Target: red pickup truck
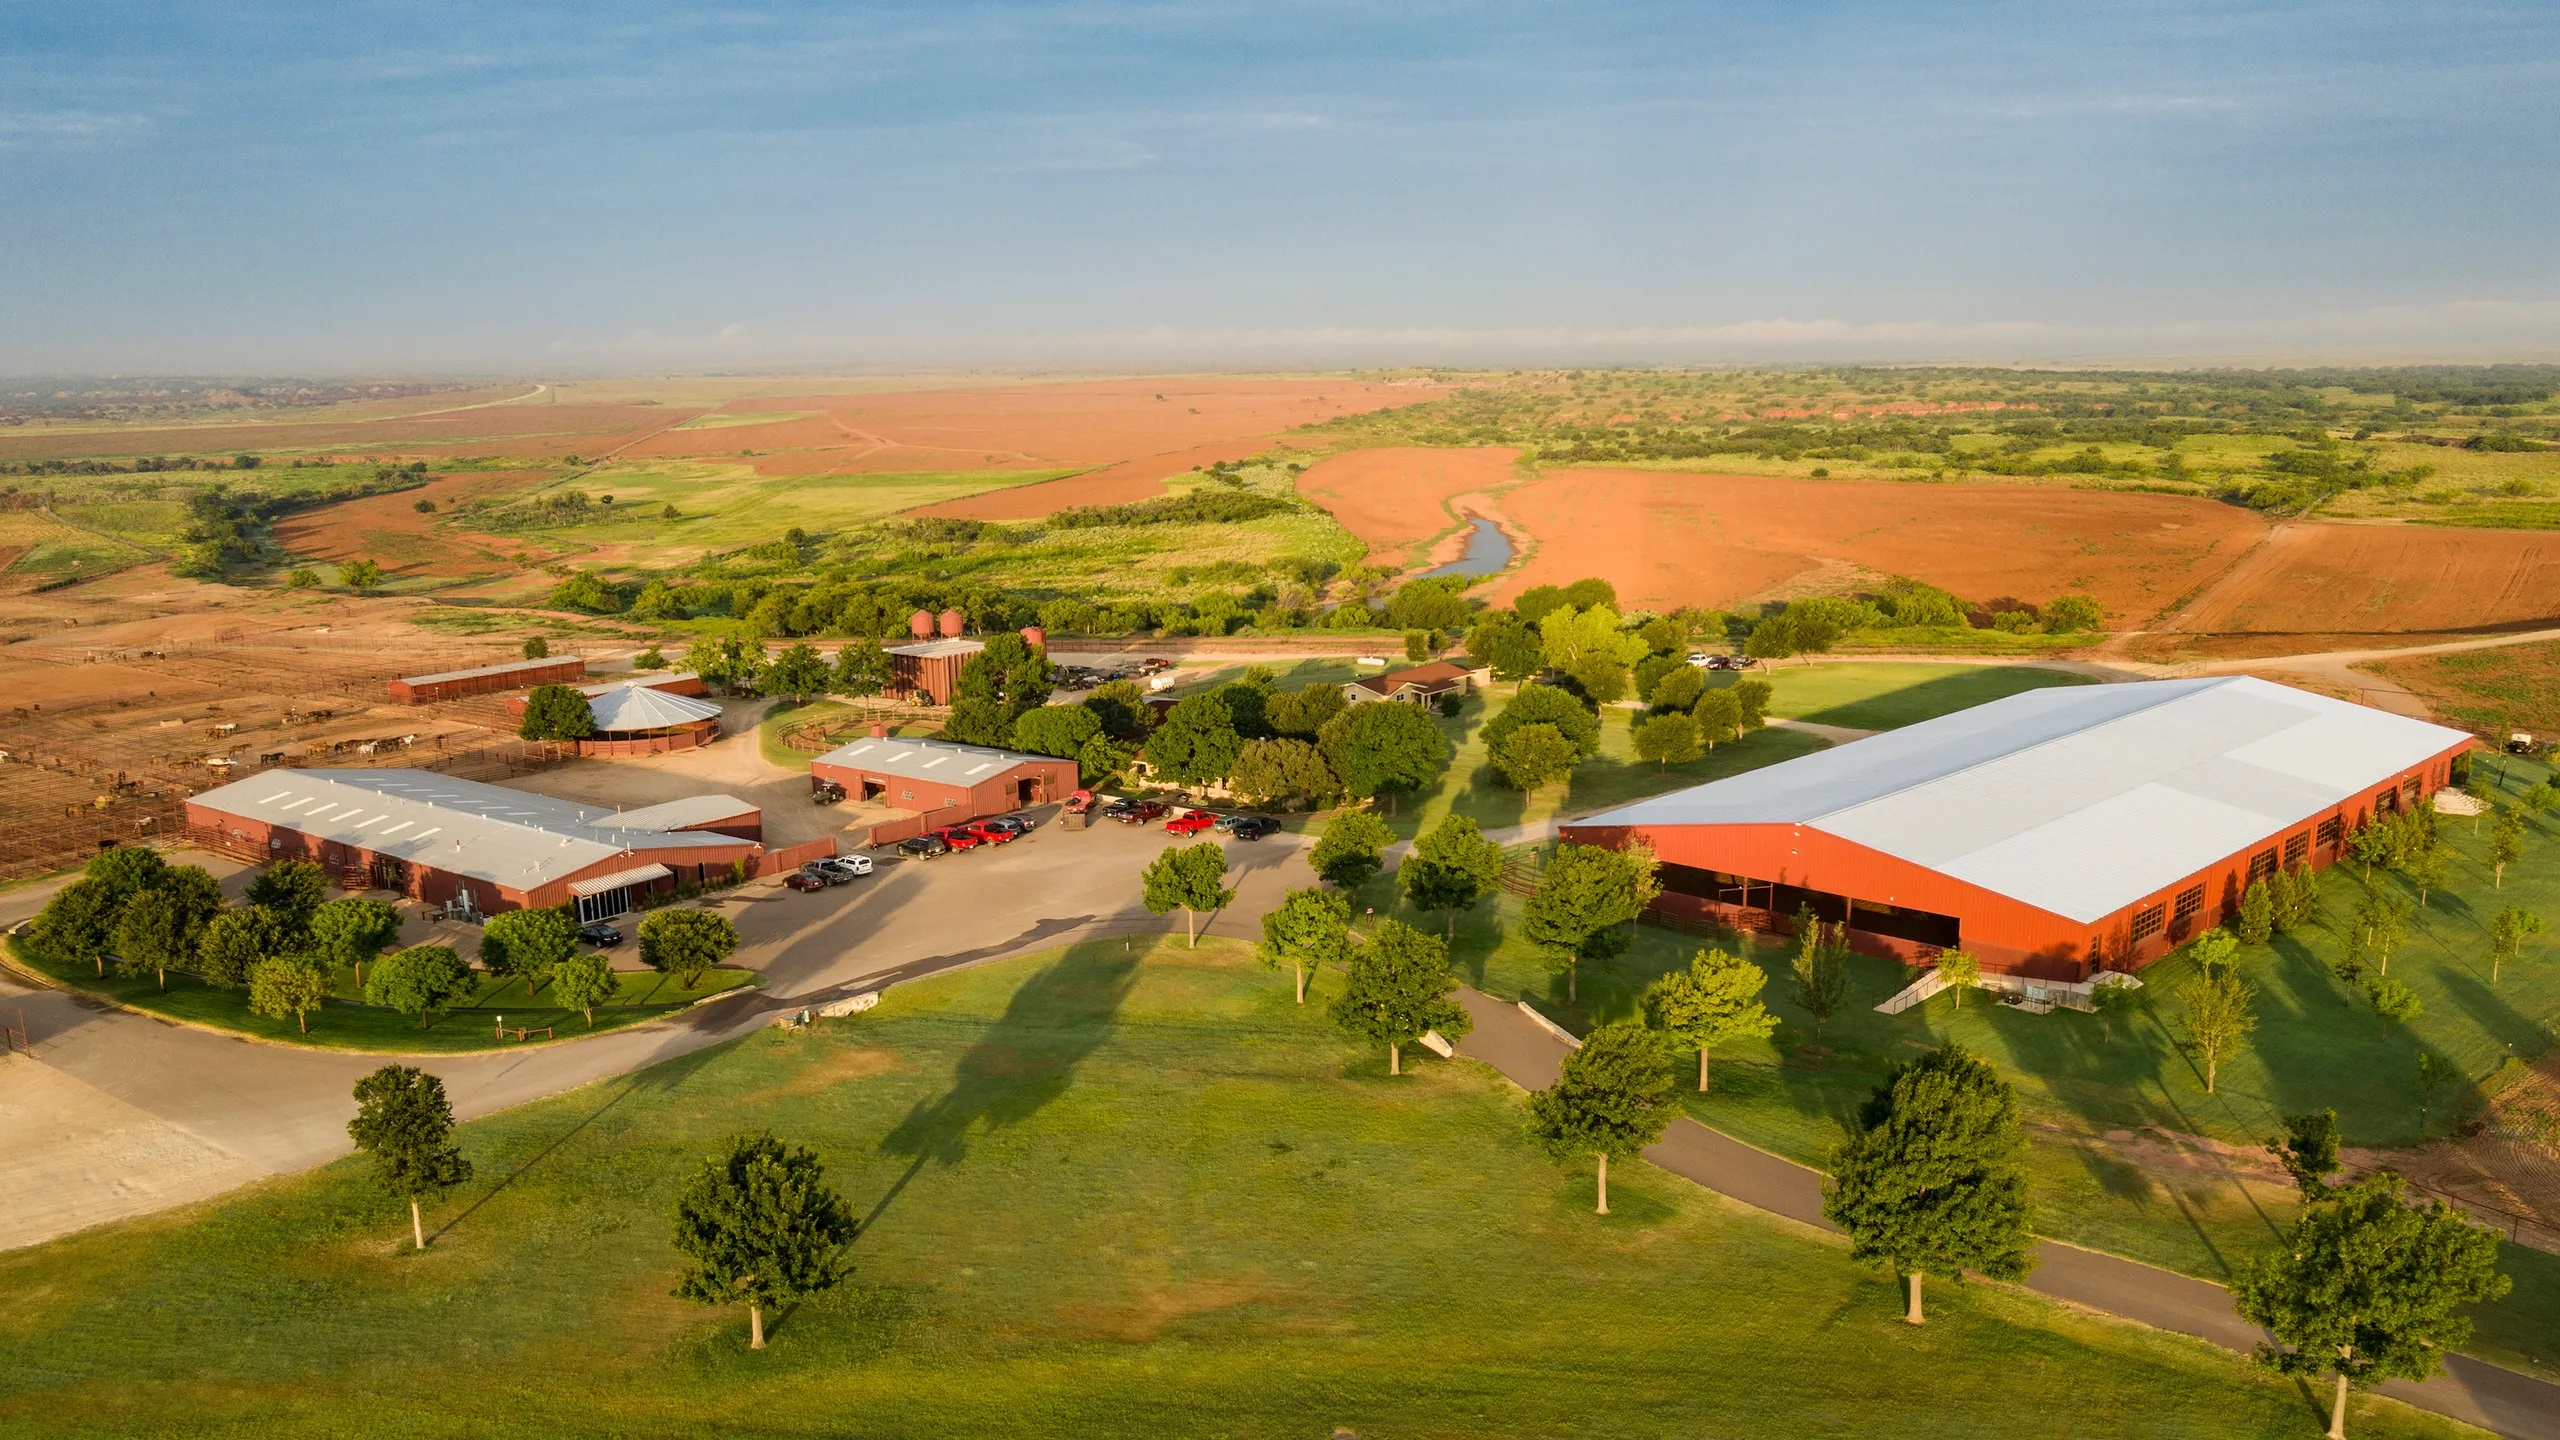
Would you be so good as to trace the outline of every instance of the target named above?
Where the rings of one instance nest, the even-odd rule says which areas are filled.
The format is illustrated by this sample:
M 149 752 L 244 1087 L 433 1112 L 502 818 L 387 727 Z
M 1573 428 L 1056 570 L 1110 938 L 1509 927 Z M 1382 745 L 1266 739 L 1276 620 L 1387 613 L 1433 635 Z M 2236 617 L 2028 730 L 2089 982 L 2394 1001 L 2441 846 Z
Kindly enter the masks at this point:
M 1193 810 L 1170 819 L 1165 824 L 1164 829 L 1168 834 L 1185 835 L 1195 834 L 1212 828 L 1219 817 L 1212 812 Z

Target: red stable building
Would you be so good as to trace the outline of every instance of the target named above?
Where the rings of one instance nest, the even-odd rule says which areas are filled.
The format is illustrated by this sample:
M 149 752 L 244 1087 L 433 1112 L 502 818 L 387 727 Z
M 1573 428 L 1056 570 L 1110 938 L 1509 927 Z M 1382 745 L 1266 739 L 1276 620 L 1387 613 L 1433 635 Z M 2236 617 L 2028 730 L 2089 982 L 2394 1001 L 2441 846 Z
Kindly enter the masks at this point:
M 388 697 L 401 704 L 420 704 L 441 702 L 478 694 L 558 683 L 577 683 L 586 677 L 585 660 L 576 655 L 514 661 L 501 664 L 398 678 L 387 682 Z
M 1659 910 L 1749 928 L 1772 929 L 1808 905 L 1861 952 L 1919 963 L 1958 946 L 1978 956 L 1985 971 L 2076 982 L 2101 969 L 2132 970 L 2231 916 L 2248 884 L 2281 868 L 2322 868 L 2342 857 L 2346 835 L 2381 814 L 2426 804 L 2477 742 L 2466 733 L 2242 676 L 2040 689 L 1563 826 L 1565 840 L 1614 847 L 1640 837 L 1661 857 Z
M 877 734 L 845 744 L 811 762 L 812 786 L 833 782 L 850 798 L 928 814 L 932 824 L 950 824 L 1068 798 L 1079 786 L 1076 761 L 935 740 L 893 738 Z
M 302 859 L 320 864 L 343 889 L 383 889 L 475 914 L 572 904 L 581 920 L 601 920 L 627 911 L 646 895 L 716 878 L 744 861 L 751 875 L 772 875 L 836 850 L 832 838 L 777 851 L 763 845 L 760 809 L 727 794 L 695 796 L 626 812 L 585 805 L 420 770 L 276 770 L 205 792 L 186 801 L 187 838 L 193 844 L 261 862 Z

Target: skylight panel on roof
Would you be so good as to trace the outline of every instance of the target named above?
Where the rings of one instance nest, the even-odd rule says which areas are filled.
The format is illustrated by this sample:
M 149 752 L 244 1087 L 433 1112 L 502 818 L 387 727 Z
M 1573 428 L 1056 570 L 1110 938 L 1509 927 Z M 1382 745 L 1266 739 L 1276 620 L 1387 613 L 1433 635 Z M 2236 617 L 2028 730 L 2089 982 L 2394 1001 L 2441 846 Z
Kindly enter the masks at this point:
M 266 797 L 257 803 L 264 805 L 272 803 L 293 793 L 289 790 L 277 792 Z
M 403 821 L 386 829 L 379 838 L 386 839 L 402 831 L 414 827 L 416 821 Z

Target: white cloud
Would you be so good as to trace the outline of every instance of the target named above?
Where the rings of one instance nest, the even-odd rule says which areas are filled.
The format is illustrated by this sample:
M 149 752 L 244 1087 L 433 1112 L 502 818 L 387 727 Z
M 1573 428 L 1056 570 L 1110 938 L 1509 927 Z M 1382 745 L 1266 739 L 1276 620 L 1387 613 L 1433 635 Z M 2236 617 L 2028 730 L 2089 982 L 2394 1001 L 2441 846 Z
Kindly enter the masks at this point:
M 138 114 L 118 114 L 79 110 L 49 111 L 0 111 L 0 148 L 27 148 L 48 144 L 63 145 L 112 142 L 140 134 L 150 128 L 150 117 Z

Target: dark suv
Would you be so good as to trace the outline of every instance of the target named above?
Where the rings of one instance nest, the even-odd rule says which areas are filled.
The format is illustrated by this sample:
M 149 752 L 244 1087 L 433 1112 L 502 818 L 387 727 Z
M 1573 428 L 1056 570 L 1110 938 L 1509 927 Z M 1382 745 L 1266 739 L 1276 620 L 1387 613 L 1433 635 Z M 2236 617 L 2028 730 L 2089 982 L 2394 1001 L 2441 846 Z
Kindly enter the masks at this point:
M 1280 830 L 1281 826 L 1277 820 L 1264 816 L 1240 816 L 1228 827 L 1230 835 L 1239 840 L 1257 840 Z
M 917 859 L 934 858 L 951 852 L 951 845 L 938 835 L 928 834 L 918 836 L 899 842 L 896 848 L 901 855 Z

